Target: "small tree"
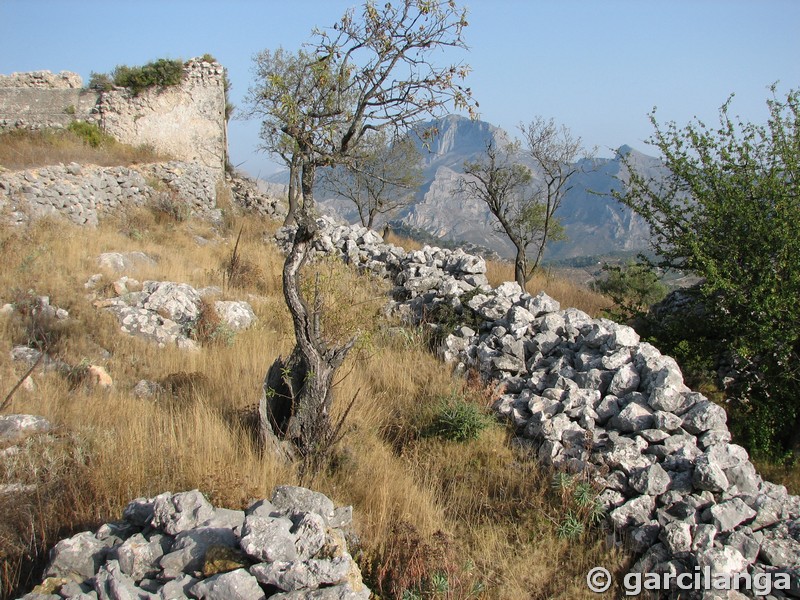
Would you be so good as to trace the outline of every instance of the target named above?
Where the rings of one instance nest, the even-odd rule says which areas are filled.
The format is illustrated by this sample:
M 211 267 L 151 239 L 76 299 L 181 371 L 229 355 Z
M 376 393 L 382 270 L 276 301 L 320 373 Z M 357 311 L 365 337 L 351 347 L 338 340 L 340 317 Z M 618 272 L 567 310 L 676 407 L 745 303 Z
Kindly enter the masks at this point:
M 326 170 L 321 178 L 322 184 L 326 190 L 351 201 L 356 205 L 362 225 L 372 229 L 377 215 L 390 213 L 407 204 L 413 199 L 413 190 L 420 185 L 422 176 L 421 165 L 421 156 L 413 139 L 408 134 L 391 141 L 386 131 L 380 130 L 365 137 L 358 152 L 345 164 Z
M 528 156 L 532 159 L 535 176 L 533 183 L 533 197 L 536 203 L 541 206 L 542 228 L 535 247 L 535 254 L 528 278 L 533 274 L 543 258 L 546 245 L 551 240 L 564 239 L 563 230 L 555 215 L 567 193 L 572 189 L 574 175 L 582 171 L 584 163 L 578 162 L 581 157 L 589 159 L 592 153 L 585 150 L 580 137 L 574 137 L 566 126 L 557 126 L 552 118 L 548 120 L 537 116 L 529 123 L 520 125 Z
M 684 331 L 685 339 L 696 339 L 695 347 L 711 334 L 714 348 L 731 354 L 740 374 L 735 406 L 742 414 L 734 425 L 743 433 L 752 451 L 772 451 L 778 448 L 800 448 L 800 302 L 800 130 L 800 91 L 789 91 L 785 100 L 778 99 L 773 88 L 773 98 L 767 102 L 770 116 L 766 125 L 746 123 L 729 115 L 730 100 L 720 108 L 719 127 L 712 128 L 698 121 L 679 129 L 673 122 L 662 128 L 651 113 L 655 133 L 649 142 L 660 150 L 670 175 L 659 180 L 645 177 L 628 160 L 629 186 L 615 196 L 648 221 L 659 266 L 691 271 L 704 279 L 698 290 L 706 310 L 708 327 L 704 332 Z
M 485 154 L 478 161 L 464 163 L 464 172 L 470 178 L 459 178 L 459 191 L 469 197 L 484 201 L 497 220 L 497 231 L 506 235 L 515 247 L 515 280 L 523 288 L 534 272 L 528 265 L 528 248 L 540 238 L 549 234 L 551 238 L 558 237 L 560 233 L 560 227 L 555 219 L 550 219 L 550 230 L 545 232 L 545 206 L 540 203 L 531 187 L 532 175 L 531 170 L 524 165 L 513 161 L 518 149 L 518 144 L 511 144 L 500 150 L 496 146 L 493 140 L 487 144 Z
M 464 11 L 456 7 L 455 1 L 407 0 L 379 6 L 367 1 L 359 20 L 349 9 L 332 30 L 314 31 L 314 41 L 291 58 L 268 52 L 257 62 L 259 77 L 249 96 L 253 113 L 264 117 L 263 131 L 280 132 L 295 142 L 299 162 L 302 202 L 297 215 L 298 226 L 283 269 L 283 292 L 293 320 L 296 344 L 288 359 L 278 358 L 267 373 L 260 409 L 263 441 L 280 447 L 285 440 L 304 456 L 314 456 L 329 439 L 333 376 L 357 338 L 334 344 L 324 336 L 319 306 L 309 306 L 301 293 L 300 270 L 318 230 L 315 215 L 314 188 L 317 169 L 347 163 L 370 132 L 382 130 L 404 131 L 421 118 L 435 116 L 451 101 L 458 108 L 472 108 L 469 91 L 459 84 L 469 69 L 461 64 L 438 67 L 430 60 L 433 53 L 447 47 L 465 48 L 461 33 L 467 24 Z
M 276 51 L 264 50 L 254 57 L 254 73 L 257 84 L 249 89 L 246 101 L 248 108 L 246 115 L 250 117 L 259 116 L 264 117 L 260 134 L 262 142 L 259 148 L 280 159 L 287 166 L 289 173 L 288 200 L 289 206 L 284 225 L 295 224 L 301 193 L 300 185 L 301 165 L 300 150 L 296 139 L 282 131 L 281 122 L 293 118 L 292 111 L 297 109 L 291 106 L 293 97 L 304 98 L 304 102 L 315 103 L 318 108 L 325 108 L 325 99 L 319 96 L 324 93 L 321 67 L 309 52 L 301 51 L 294 54 L 279 47 Z M 280 115 L 267 113 L 268 108 L 282 105 L 287 104 L 285 111 Z
M 519 144 L 512 144 L 501 150 L 492 142 L 488 144 L 485 154 L 481 159 L 464 165 L 464 172 L 473 179 L 460 179 L 460 190 L 470 197 L 484 201 L 498 221 L 498 231 L 506 235 L 515 247 L 515 280 L 523 289 L 535 272 L 543 257 L 548 242 L 565 239 L 564 230 L 555 214 L 572 185 L 571 178 L 583 168 L 577 161 L 584 152 L 580 138 L 574 138 L 566 127 L 557 127 L 553 121 L 537 117 L 527 125 L 521 124 L 520 129 L 523 134 L 528 162 L 532 163 L 533 170 L 524 164 Z

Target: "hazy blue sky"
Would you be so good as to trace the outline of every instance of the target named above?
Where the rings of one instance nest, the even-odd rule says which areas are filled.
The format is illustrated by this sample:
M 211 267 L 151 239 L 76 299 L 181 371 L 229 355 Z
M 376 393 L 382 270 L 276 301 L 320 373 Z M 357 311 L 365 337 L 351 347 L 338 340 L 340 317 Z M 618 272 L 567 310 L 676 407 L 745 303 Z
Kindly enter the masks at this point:
M 659 121 L 674 120 L 683 125 L 695 115 L 710 122 L 730 93 L 736 93 L 733 110 L 750 121 L 764 121 L 768 85 L 779 80 L 781 92 L 800 86 L 800 1 L 796 0 L 517 0 L 465 0 L 470 12 L 465 38 L 471 49 L 462 58 L 474 68 L 468 82 L 480 104 L 481 118 L 515 133 L 518 124 L 537 115 L 552 117 L 601 150 L 628 144 L 647 152 L 644 140 L 652 133 L 647 114 L 656 105 Z M 77 71 L 87 81 L 91 71 L 107 72 L 119 64 L 140 64 L 162 57 L 186 59 L 209 52 L 229 69 L 233 86 L 232 101 L 238 105 L 251 82 L 252 57 L 259 50 L 281 46 L 292 50 L 308 39 L 313 26 L 330 27 L 353 1 L 327 0 L 49 0 L 0 0 L 0 73 L 45 69 Z M 258 122 L 233 121 L 229 129 L 232 161 L 254 175 L 266 174 L 273 168 L 263 154 L 258 154 Z

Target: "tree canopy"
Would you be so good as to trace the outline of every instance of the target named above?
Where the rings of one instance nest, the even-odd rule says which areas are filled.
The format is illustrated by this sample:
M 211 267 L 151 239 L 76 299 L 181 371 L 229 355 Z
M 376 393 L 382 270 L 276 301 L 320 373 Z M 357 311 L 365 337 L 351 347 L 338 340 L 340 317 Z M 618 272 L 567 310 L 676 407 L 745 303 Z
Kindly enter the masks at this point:
M 421 156 L 414 138 L 409 134 L 391 140 L 387 131 L 379 130 L 367 135 L 360 146 L 360 151 L 351 158 L 347 164 L 333 167 L 324 171 L 321 178 L 323 189 L 353 202 L 357 209 L 362 225 L 373 228 L 377 216 L 393 212 L 412 201 L 415 189 L 422 183 Z
M 706 310 L 707 322 L 702 332 L 683 332 L 685 337 L 700 336 L 725 352 L 738 372 L 733 392 L 744 415 L 739 423 L 754 449 L 796 446 L 800 443 L 800 333 L 800 193 L 800 93 L 793 91 L 779 99 L 773 86 L 771 99 L 767 101 L 769 116 L 766 124 L 746 123 L 730 114 L 732 96 L 719 110 L 719 124 L 713 127 L 697 120 L 681 128 L 673 122 L 661 127 L 652 112 L 651 119 L 655 132 L 650 142 L 660 150 L 670 175 L 658 181 L 638 174 L 630 164 L 630 182 L 617 198 L 643 217 L 650 227 L 659 266 L 687 270 L 704 278 L 697 291 Z

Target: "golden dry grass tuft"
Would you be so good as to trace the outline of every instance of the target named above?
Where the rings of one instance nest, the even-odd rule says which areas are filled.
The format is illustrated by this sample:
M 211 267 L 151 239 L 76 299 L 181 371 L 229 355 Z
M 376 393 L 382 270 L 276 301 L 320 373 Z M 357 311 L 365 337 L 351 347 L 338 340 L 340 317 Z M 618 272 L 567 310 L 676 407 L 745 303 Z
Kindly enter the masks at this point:
M 602 312 L 612 307 L 613 303 L 611 299 L 590 289 L 585 285 L 577 283 L 541 267 L 526 284 L 526 290 L 533 295 L 543 291 L 560 302 L 562 308 L 571 307 L 578 308 L 594 317 L 601 316 Z M 487 277 L 493 287 L 503 282 L 514 280 L 514 271 L 512 262 L 488 260 L 487 265 Z
M 87 144 L 75 133 L 65 130 L 45 130 L 34 132 L 20 130 L 0 134 L 0 167 L 12 170 L 21 170 L 74 162 L 104 166 L 124 166 L 165 160 L 165 156 L 158 153 L 148 146 L 132 146 L 116 142 L 105 144 L 99 147 L 93 147 Z
M 339 263 L 324 261 L 305 271 L 306 293 L 311 302 L 317 293 L 327 313 L 322 328 L 338 341 L 360 330 L 361 341 L 341 369 L 335 390 L 334 419 L 355 399 L 329 463 L 312 479 L 301 480 L 296 469 L 260 452 L 253 438 L 254 412 L 266 371 L 276 357 L 290 353 L 294 339 L 280 284 L 282 255 L 263 239 L 277 226 L 251 217 L 235 221 L 225 236 L 192 219 L 181 223 L 160 221 L 143 208 L 89 230 L 46 218 L 26 228 L 0 227 L 0 247 L 5 263 L 0 275 L 0 302 L 13 302 L 15 290 L 50 296 L 50 304 L 68 309 L 71 320 L 51 350 L 70 365 L 102 364 L 115 381 L 111 391 L 75 386 L 57 372 L 34 372 L 35 390 L 19 389 L 8 412 L 41 414 L 56 424 L 55 442 L 45 453 L 34 439 L 25 467 L 37 489 L 25 495 L 0 496 L 0 539 L 3 597 L 15 597 L 31 587 L 48 549 L 61 537 L 116 519 L 131 498 L 198 488 L 216 505 L 241 509 L 253 498 L 269 496 L 275 484 L 304 484 L 329 495 L 338 504 L 353 504 L 360 545 L 352 548 L 368 583 L 383 598 L 416 597 L 447 588 L 446 598 L 589 598 L 583 581 L 589 566 L 602 565 L 620 574 L 626 557 L 603 543 L 601 533 L 591 529 L 571 540 L 560 539 L 558 525 L 566 507 L 550 485 L 551 476 L 523 451 L 512 448 L 508 431 L 496 423 L 474 441 L 453 442 L 426 434 L 440 398 L 456 395 L 484 407 L 490 399 L 482 387 L 454 377 L 429 351 L 425 331 L 400 327 L 379 315 L 384 292 L 379 282 L 357 275 Z M 244 227 L 237 253 L 259 268 L 259 276 L 225 288 L 224 298 L 250 300 L 259 320 L 252 329 L 237 333 L 230 344 L 205 344 L 197 353 L 165 348 L 122 334 L 114 317 L 95 306 L 83 283 L 98 270 L 96 256 L 107 251 L 141 251 L 159 259 L 129 276 L 183 282 L 199 287 L 223 284 L 239 228 Z M 26 368 L 8 358 L 11 346 L 25 341 L 25 323 L 17 316 L 0 316 L 0 394 L 4 397 Z M 171 393 L 150 399 L 136 398 L 131 390 L 141 378 L 169 384 Z M 0 484 L 17 480 L 20 468 L 0 470 Z M 119 275 L 104 273 L 107 290 Z

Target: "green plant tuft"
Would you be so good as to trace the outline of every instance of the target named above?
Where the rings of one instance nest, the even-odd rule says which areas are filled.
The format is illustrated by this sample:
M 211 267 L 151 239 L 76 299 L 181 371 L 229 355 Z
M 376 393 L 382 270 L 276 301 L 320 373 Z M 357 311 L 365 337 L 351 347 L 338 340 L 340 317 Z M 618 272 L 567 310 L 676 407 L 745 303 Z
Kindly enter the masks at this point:
M 98 125 L 82 121 L 73 121 L 68 125 L 67 129 L 84 143 L 92 148 L 98 148 L 112 145 L 117 142 L 113 137 L 103 132 Z
M 450 441 L 463 442 L 477 439 L 483 430 L 490 426 L 491 420 L 479 406 L 457 395 L 453 395 L 441 399 L 437 407 L 433 422 L 430 427 L 431 434 Z

